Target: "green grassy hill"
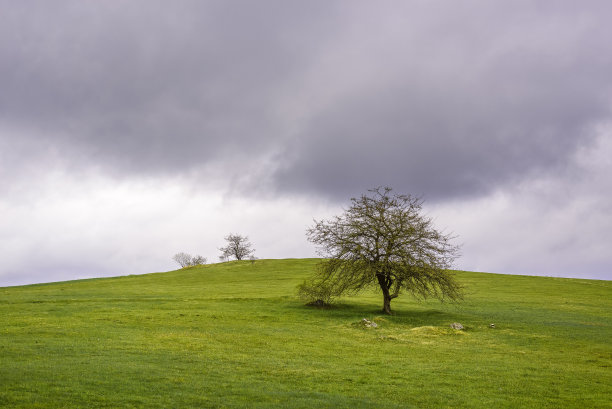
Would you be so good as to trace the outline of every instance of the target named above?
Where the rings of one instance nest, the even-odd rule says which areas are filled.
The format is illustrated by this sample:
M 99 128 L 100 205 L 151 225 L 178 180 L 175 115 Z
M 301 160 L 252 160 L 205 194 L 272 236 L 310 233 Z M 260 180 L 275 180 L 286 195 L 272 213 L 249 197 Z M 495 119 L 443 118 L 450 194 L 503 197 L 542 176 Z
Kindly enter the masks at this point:
M 612 402 L 612 282 L 457 272 L 457 277 L 467 290 L 466 301 L 459 305 L 440 304 L 436 301 L 417 302 L 405 295 L 393 301 L 396 316 L 380 316 L 382 298 L 374 292 L 344 299 L 332 309 L 311 309 L 295 298 L 295 287 L 313 270 L 317 260 L 260 260 L 256 262 L 232 262 L 154 274 L 5 288 L 0 288 L 0 407 L 20 408 L 115 407 L 281 408 L 611 408 Z M 358 324 L 363 317 L 376 321 L 378 328 L 364 328 Z M 464 324 L 466 331 L 455 331 L 448 326 L 455 321 Z

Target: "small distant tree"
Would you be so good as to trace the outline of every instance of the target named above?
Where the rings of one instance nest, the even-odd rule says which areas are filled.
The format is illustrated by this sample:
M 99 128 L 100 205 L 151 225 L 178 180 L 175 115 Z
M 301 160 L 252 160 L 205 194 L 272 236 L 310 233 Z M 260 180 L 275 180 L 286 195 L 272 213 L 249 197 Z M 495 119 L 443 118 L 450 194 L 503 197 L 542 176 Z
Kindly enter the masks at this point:
M 450 243 L 453 237 L 442 233 L 434 228 L 431 220 L 421 214 L 422 201 L 408 195 L 391 194 L 392 189 L 387 187 L 370 190 L 370 194 L 351 199 L 351 205 L 342 215 L 330 220 L 315 221 L 315 225 L 307 230 L 308 239 L 319 246 L 319 253 L 327 259 L 320 264 L 315 275 L 299 287 L 301 296 L 314 300 L 319 299 L 326 302 L 339 295 L 354 293 L 369 287 L 378 287 L 383 295 L 383 312 L 391 314 L 391 300 L 399 296 L 402 291 L 406 291 L 419 298 L 435 297 L 441 300 L 447 299 L 456 300 L 461 298 L 461 289 L 451 273 L 447 270 L 458 255 L 458 247 Z
M 173 260 L 179 264 L 182 268 L 191 266 L 202 265 L 206 264 L 207 260 L 206 258 L 200 255 L 192 256 L 188 253 L 180 252 L 173 256 Z
M 229 235 L 224 238 L 228 244 L 226 246 L 219 249 L 224 257 L 229 260 L 232 256 L 237 260 L 242 260 L 249 256 L 253 254 L 255 250 L 252 248 L 252 244 L 249 242 L 248 237 L 230 233 Z
M 258 258 L 256 256 L 252 255 L 249 258 L 249 260 L 251 261 L 251 265 L 252 263 L 253 265 Z
M 183 252 L 179 252 L 181 253 L 178 253 L 173 256 L 173 260 L 179 264 L 182 268 L 189 266 L 191 262 L 191 255 L 188 254 Z
M 204 257 L 200 255 L 195 255 L 197 256 L 192 257 L 190 266 L 191 265 L 194 266 L 199 265 L 203 265 L 207 263 L 207 258 Z

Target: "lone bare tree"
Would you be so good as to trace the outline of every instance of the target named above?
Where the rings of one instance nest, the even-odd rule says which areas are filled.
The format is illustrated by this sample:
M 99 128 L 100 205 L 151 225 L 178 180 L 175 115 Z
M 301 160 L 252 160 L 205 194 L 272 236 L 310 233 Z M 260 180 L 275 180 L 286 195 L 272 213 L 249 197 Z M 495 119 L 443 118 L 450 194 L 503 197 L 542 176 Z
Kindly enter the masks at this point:
M 252 244 L 249 242 L 248 237 L 230 233 L 229 235 L 224 238 L 228 244 L 226 246 L 218 249 L 222 252 L 222 256 L 229 260 L 232 256 L 237 260 L 241 260 L 253 254 L 255 250 L 252 248 Z
M 188 254 L 183 252 L 179 252 L 173 256 L 173 260 L 179 264 L 182 268 L 189 266 L 191 261 L 191 255 Z
M 435 297 L 441 300 L 456 300 L 462 297 L 461 288 L 448 269 L 458 254 L 459 247 L 451 244 L 452 237 L 436 230 L 430 219 L 422 215 L 422 200 L 406 195 L 391 194 L 392 189 L 379 187 L 360 197 L 351 199 L 351 206 L 341 215 L 327 221 L 315 221 L 315 225 L 307 230 L 308 240 L 319 246 L 319 253 L 327 259 L 319 265 L 315 275 L 299 287 L 299 294 L 313 300 L 320 299 L 326 302 L 339 295 L 354 293 L 368 287 L 379 287 L 383 295 L 383 312 L 391 314 L 391 300 L 397 297 L 404 290 L 419 298 Z

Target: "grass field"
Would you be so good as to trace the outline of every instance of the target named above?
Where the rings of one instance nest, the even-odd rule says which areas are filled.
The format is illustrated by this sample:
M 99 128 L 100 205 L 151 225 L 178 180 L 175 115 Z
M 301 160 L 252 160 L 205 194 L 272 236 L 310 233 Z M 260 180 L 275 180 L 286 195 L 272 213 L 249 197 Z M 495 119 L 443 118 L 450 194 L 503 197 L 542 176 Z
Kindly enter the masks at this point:
M 374 292 L 343 299 L 332 309 L 313 309 L 295 298 L 295 287 L 312 271 L 317 259 L 222 263 L 164 273 L 4 288 L 0 288 L 0 407 L 31 408 L 109 407 L 204 408 L 612 408 L 612 282 L 457 272 L 458 280 L 466 286 L 467 299 L 459 305 L 440 304 L 436 301 L 417 302 L 405 295 L 393 301 L 395 316 L 381 316 L 382 297 Z M 358 324 L 363 317 L 376 321 L 378 328 L 364 328 Z M 448 326 L 455 321 L 464 324 L 466 331 L 455 331 Z

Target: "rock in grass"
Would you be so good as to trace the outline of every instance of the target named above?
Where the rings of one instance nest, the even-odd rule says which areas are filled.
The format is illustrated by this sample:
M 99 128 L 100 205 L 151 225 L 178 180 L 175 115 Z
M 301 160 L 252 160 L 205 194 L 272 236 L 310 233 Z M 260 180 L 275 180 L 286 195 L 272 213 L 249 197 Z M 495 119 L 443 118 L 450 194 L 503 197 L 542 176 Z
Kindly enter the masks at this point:
M 489 324 L 489 328 L 495 328 L 495 324 L 494 323 L 490 323 L 492 324 Z
M 364 327 L 369 328 L 375 328 L 379 326 L 375 323 L 376 322 L 371 321 L 366 318 L 361 319 L 361 323 Z
M 459 330 L 464 330 L 464 326 L 460 323 L 457 322 L 450 324 L 450 326 L 452 329 Z

